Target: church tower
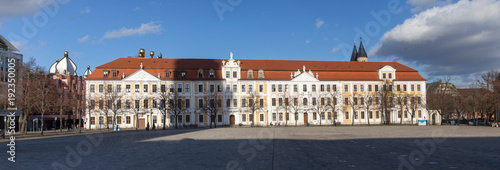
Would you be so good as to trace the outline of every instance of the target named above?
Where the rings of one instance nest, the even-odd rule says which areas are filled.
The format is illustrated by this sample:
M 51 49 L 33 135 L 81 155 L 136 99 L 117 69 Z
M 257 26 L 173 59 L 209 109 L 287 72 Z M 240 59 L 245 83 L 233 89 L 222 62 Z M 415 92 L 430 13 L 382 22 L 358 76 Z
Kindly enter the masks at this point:
M 350 61 L 361 62 L 367 62 L 367 58 L 368 58 L 365 50 L 361 40 L 362 40 L 360 37 L 360 46 L 358 51 L 354 42 L 354 45 Z

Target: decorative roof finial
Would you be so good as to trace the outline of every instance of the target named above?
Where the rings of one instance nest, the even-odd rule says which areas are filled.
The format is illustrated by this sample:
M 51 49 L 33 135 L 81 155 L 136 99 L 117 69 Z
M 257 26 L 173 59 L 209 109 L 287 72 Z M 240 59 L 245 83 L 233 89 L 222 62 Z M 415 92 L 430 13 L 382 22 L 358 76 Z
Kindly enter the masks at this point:
M 141 60 L 140 64 L 140 68 L 143 69 L 143 65 Z
M 90 65 L 87 65 L 87 69 L 90 69 Z
M 306 72 L 306 68 L 304 64 L 303 67 L 303 72 Z
M 230 52 L 230 59 L 233 59 L 233 54 L 234 53 Z
M 68 57 L 68 53 L 69 55 L 68 51 L 65 51 L 64 53 L 64 57 Z
M 360 42 L 362 42 L 362 36 L 360 36 Z

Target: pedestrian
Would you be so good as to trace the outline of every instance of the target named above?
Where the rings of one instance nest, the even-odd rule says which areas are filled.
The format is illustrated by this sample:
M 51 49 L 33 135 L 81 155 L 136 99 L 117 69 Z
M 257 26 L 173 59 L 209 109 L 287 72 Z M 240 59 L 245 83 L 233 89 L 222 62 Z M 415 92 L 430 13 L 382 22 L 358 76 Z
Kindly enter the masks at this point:
M 146 130 L 147 131 L 149 131 L 149 123 L 147 123 Z
M 153 122 L 152 131 L 155 131 L 155 124 Z

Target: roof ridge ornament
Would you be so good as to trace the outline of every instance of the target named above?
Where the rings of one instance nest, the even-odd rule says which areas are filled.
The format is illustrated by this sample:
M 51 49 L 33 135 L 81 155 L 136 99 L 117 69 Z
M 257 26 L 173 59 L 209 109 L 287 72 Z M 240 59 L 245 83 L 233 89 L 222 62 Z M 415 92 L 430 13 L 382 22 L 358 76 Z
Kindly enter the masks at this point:
M 141 60 L 140 65 L 140 69 L 143 69 L 143 65 Z

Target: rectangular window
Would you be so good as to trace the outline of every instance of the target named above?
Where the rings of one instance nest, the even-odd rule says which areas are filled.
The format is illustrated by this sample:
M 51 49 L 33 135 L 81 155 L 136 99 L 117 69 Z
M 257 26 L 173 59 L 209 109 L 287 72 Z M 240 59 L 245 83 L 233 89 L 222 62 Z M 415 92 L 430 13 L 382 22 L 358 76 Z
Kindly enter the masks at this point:
M 264 86 L 263 85 L 259 85 L 259 92 L 263 92 L 264 88 L 263 90 Z
M 412 93 L 414 90 L 415 92 L 415 87 L 412 83 L 411 88 Z
M 407 84 L 403 85 L 403 91 L 407 91 L 407 85 L 405 85 Z
M 214 91 L 215 93 L 215 85 L 211 84 L 209 87 L 209 91 L 213 93 Z
M 135 109 L 139 109 L 140 107 L 140 100 L 135 100 Z
M 364 85 L 362 83 L 360 86 L 360 91 L 363 92 L 364 92 Z
M 231 99 L 226 99 L 226 107 L 231 107 Z
M 344 92 L 349 92 L 349 86 L 348 85 L 344 85 Z
M 177 92 L 182 92 L 182 84 L 177 84 Z
M 316 85 L 312 85 L 312 92 L 316 92 Z
M 264 114 L 260 114 L 259 119 L 260 117 L 260 121 L 264 121 Z
M 166 92 L 166 88 L 165 84 L 161 84 L 161 92 Z
M 374 87 L 374 91 L 377 92 L 379 91 L 379 85 L 375 85 Z
M 185 99 L 185 108 L 190 108 L 190 99 Z
M 253 86 L 254 85 L 250 84 L 248 86 L 248 92 L 253 92 Z
M 143 86 L 143 92 L 148 92 L 148 86 L 149 85 L 145 84 Z
M 247 118 L 246 114 L 242 114 L 242 122 L 246 122 L 247 120 L 247 119 L 246 116 Z
M 279 121 L 283 121 L 283 113 L 279 113 Z
M 130 109 L 131 107 L 131 101 L 127 100 L 126 103 L 126 109 Z
M 332 87 L 333 91 L 337 91 L 337 86 L 336 85 L 332 85 Z
M 294 87 L 294 92 L 298 92 L 298 85 L 296 84 L 294 84 L 293 89 Z
M 282 84 L 279 84 L 278 87 L 278 92 L 282 92 Z
M 246 88 L 245 85 L 241 85 L 241 92 L 246 92 Z
M 421 91 L 421 87 L 420 84 L 417 84 L 417 91 Z
M 320 85 L 320 92 L 324 92 L 325 88 L 325 86 L 324 85 Z
M 272 86 L 272 92 L 276 92 L 276 85 L 274 83 Z
M 185 92 L 188 93 L 190 92 L 190 84 L 185 84 Z
M 233 86 L 233 92 L 237 92 L 237 85 L 235 83 Z
M 140 85 L 139 84 L 135 84 L 135 92 L 139 92 L 140 90 Z
M 157 84 L 153 84 L 152 87 L 152 92 L 155 93 L 157 92 Z
M 272 120 L 275 121 L 277 120 L 277 114 L 276 113 L 272 113 Z
M 202 122 L 200 123 L 204 122 L 203 119 L 204 119 L 204 115 L 200 114 L 198 120 L 198 122 Z
M 420 110 L 418 110 L 418 118 L 422 118 L 422 111 Z
M 217 115 L 218 121 L 220 124 L 222 121 L 222 115 Z
M 131 124 L 131 116 L 126 116 L 126 124 Z
M 95 92 L 95 86 L 96 85 L 92 84 L 90 86 L 90 92 L 93 93 Z
M 214 72 L 212 70 L 210 73 L 209 71 L 209 76 L 210 78 L 214 78 L 215 76 L 214 77 Z
M 259 106 L 264 107 L 264 99 L 259 99 Z
M 396 87 L 397 87 L 397 91 L 401 91 L 401 85 L 398 84 Z
M 283 105 L 283 98 L 279 98 L 278 101 L 278 105 L 281 106 Z
M 246 99 L 241 99 L 241 103 L 242 107 L 246 107 Z
M 327 92 L 330 92 L 331 91 L 330 86 L 331 85 L 327 85 Z
M 368 91 L 371 92 L 372 92 L 372 85 L 368 85 Z
M 327 117 L 328 120 L 332 120 L 332 113 L 331 112 L 327 112 L 327 115 L 328 119 Z
M 226 78 L 230 78 L 230 71 L 226 71 Z
M 186 77 L 186 73 L 187 72 L 183 71 L 181 73 L 181 78 L 185 78 Z
M 345 119 L 349 119 L 349 112 L 347 110 L 345 113 Z
M 276 106 L 276 98 L 272 98 L 272 106 Z
M 303 92 L 307 92 L 307 85 L 305 83 L 303 86 Z
M 237 71 L 233 71 L 233 78 L 237 78 Z
M 289 88 L 288 84 L 285 84 L 285 92 L 288 92 L 289 90 L 289 89 L 288 86 Z
M 101 84 L 99 84 L 99 93 L 103 93 L 103 85 Z
M 376 111 L 376 119 L 379 119 L 380 115 L 379 111 Z
M 217 85 L 217 90 L 218 92 L 222 92 L 222 85 L 218 84 Z
M 233 107 L 237 107 L 238 105 L 238 100 L 237 99 L 233 99 Z
M 198 108 L 204 108 L 204 104 L 203 99 L 199 99 L 198 104 Z
M 199 84 L 198 88 L 198 92 L 201 92 L 199 93 L 203 92 L 203 84 Z
M 174 84 L 170 84 L 169 86 L 169 90 L 170 92 L 174 92 L 175 88 L 175 85 Z
M 357 84 L 353 85 L 353 91 L 356 92 L 357 92 L 357 85 L 355 85 Z
M 226 93 L 229 92 L 230 92 L 230 85 L 228 84 L 226 84 Z
M 383 73 L 383 79 L 386 79 L 386 73 Z
M 344 99 L 344 105 L 349 105 L 349 99 L 350 98 L 346 97 Z

